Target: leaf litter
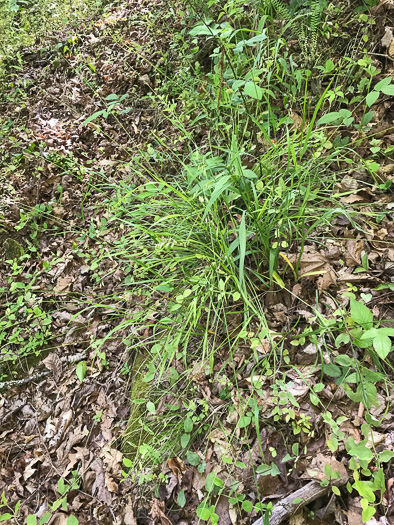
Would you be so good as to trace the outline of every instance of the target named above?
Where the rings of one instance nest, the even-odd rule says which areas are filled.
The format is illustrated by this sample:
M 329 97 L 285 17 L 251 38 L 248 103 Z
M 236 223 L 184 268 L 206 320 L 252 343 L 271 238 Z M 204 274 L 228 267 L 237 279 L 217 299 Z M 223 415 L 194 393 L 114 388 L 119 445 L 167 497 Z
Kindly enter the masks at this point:
M 339 472 L 338 485 L 345 485 L 349 476 L 341 449 L 331 454 L 326 446 L 326 427 L 312 394 L 319 393 L 330 407 L 334 420 L 342 419 L 338 429 L 357 443 L 362 440 L 363 414 L 358 400 L 351 401 L 335 380 L 336 368 L 329 368 L 323 385 L 320 367 L 316 366 L 320 355 L 326 365 L 334 365 L 325 341 L 309 343 L 303 339 L 304 330 L 316 329 L 316 313 L 335 321 L 338 308 L 349 306 L 350 297 L 342 297 L 356 282 L 375 318 L 392 327 L 393 297 L 389 288 L 376 289 L 393 279 L 393 242 L 392 201 L 365 184 L 365 172 L 345 176 L 334 190 L 344 195 L 340 201 L 355 210 L 359 204 L 385 206 L 389 211 L 379 223 L 369 220 L 366 212 L 356 225 L 340 214 L 331 222 L 335 239 L 324 245 L 312 241 L 303 251 L 290 252 L 279 261 L 286 288 L 273 292 L 262 289 L 262 307 L 268 323 L 270 339 L 256 331 L 247 336 L 229 364 L 223 357 L 225 347 L 217 352 L 211 368 L 198 361 L 186 372 L 200 407 L 209 406 L 212 428 L 199 448 L 185 458 L 169 457 L 160 467 L 163 482 L 142 491 L 137 480 L 123 478 L 123 456 L 118 444 L 128 424 L 130 384 L 120 371 L 129 363 L 123 340 L 130 334 L 118 328 L 123 318 L 144 311 L 144 299 L 122 295 L 125 270 L 116 260 L 97 262 L 104 276 L 98 287 L 93 268 L 72 248 L 77 243 L 82 254 L 104 240 L 113 246 L 125 230 L 107 232 L 105 211 L 100 205 L 106 194 L 91 180 L 107 181 L 109 197 L 114 195 L 110 185 L 130 177 L 128 163 L 139 148 L 144 148 L 152 132 L 178 140 L 178 131 L 143 97 L 156 86 L 152 64 L 170 40 L 159 41 L 151 28 L 133 21 L 149 9 L 143 2 L 131 2 L 103 20 L 95 21 L 90 32 L 80 44 L 80 56 L 63 57 L 56 66 L 51 65 L 51 50 L 33 53 L 25 63 L 24 73 L 33 83 L 24 109 L 13 103 L 3 105 L 4 113 L 24 120 L 18 146 L 5 140 L 4 147 L 14 153 L 28 149 L 30 144 L 45 144 L 45 156 L 50 162 L 28 152 L 23 169 L 11 171 L 7 183 L 12 195 L 5 200 L 3 229 L 22 241 L 29 228 L 20 225 L 21 211 L 45 204 L 38 221 L 50 229 L 38 237 L 40 257 L 31 263 L 38 272 L 35 288 L 45 301 L 52 301 L 52 334 L 46 357 L 37 366 L 43 377 L 37 375 L 27 385 L 12 378 L 1 396 L 0 407 L 2 464 L 0 486 L 12 508 L 21 500 L 20 516 L 32 513 L 41 519 L 64 492 L 58 480 L 70 485 L 66 509 L 53 511 L 51 523 L 64 523 L 67 516 L 77 515 L 79 523 L 197 523 L 196 512 L 212 479 L 222 481 L 228 493 L 246 494 L 252 503 L 289 502 L 295 507 L 289 523 L 360 523 L 363 508 L 360 498 L 319 491 L 317 482 L 327 479 L 327 472 Z M 101 97 L 133 91 L 127 129 L 110 118 L 102 123 L 103 135 L 93 122 L 82 124 L 91 114 L 104 109 L 91 88 L 74 73 L 82 58 L 90 63 L 101 84 Z M 262 357 L 277 350 L 281 344 L 294 368 L 278 384 L 268 375 L 256 375 L 247 362 L 254 349 Z M 221 524 L 259 523 L 256 511 L 247 514 L 241 505 L 220 494 L 214 506 Z M 366 450 L 379 445 L 393 451 L 392 414 L 388 411 L 384 420 L 365 445 Z M 273 411 L 282 395 L 284 412 L 277 414 L 278 429 L 270 423 L 259 429 L 252 426 L 253 412 L 250 402 L 257 388 L 261 416 L 272 423 Z M 314 520 L 295 500 L 306 485 L 318 493 Z M 382 496 L 388 517 L 370 518 L 369 523 L 391 523 L 394 502 L 391 466 L 386 491 Z M 393 395 L 380 387 L 370 411 L 375 418 L 382 417 Z M 119 27 L 124 41 L 147 47 L 146 55 L 139 56 L 134 47 L 123 51 L 105 31 Z M 384 125 L 389 108 L 386 104 L 376 130 L 385 141 L 390 128 Z M 179 399 L 169 394 L 151 417 L 156 418 Z M 68 364 L 86 361 L 89 373 L 81 379 Z M 299 434 L 304 451 L 297 450 L 295 436 L 284 431 L 289 420 Z M 152 335 L 148 326 L 136 334 L 142 349 Z M 393 179 L 390 163 L 377 172 L 383 183 Z M 20 377 L 33 375 L 30 363 L 22 357 Z M 392 33 L 386 26 L 382 44 L 390 54 Z M 92 235 L 81 242 L 76 236 L 91 224 L 95 224 Z M 46 207 L 57 194 L 60 181 L 63 189 L 60 206 Z M 105 357 L 99 355 L 93 343 L 106 338 Z M 179 375 L 185 372 L 182 360 L 174 357 L 171 364 Z M 6 277 L 10 269 L 2 263 L 0 280 L 10 290 Z M 76 296 L 95 305 L 82 312 Z M 340 355 L 349 355 L 349 342 L 343 343 Z M 155 305 L 159 311 L 162 299 L 157 293 Z M 28 282 L 29 278 L 22 274 L 17 282 Z M 206 466 L 202 473 L 197 467 L 204 462 Z M 39 182 L 32 173 L 39 169 Z M 60 42 L 67 34 L 55 35 Z M 362 264 L 366 254 L 370 266 Z M 43 272 L 44 262 L 51 270 Z

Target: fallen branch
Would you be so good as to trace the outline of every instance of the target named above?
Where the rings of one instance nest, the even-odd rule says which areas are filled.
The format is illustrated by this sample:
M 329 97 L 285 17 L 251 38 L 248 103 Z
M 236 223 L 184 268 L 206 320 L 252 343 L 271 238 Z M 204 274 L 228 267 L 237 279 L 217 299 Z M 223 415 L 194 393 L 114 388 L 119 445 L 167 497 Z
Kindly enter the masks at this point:
M 40 380 L 47 376 L 51 373 L 49 370 L 47 370 L 39 373 L 39 374 L 18 380 L 12 380 L 0 383 L 0 392 L 2 392 L 11 388 L 22 386 L 35 381 Z
M 17 380 L 13 380 L 2 382 L 0 382 L 0 393 L 5 391 L 11 388 L 23 386 L 32 382 L 40 380 L 52 373 L 50 370 L 45 370 L 33 376 Z M 72 363 L 83 360 L 85 356 L 84 352 L 78 354 L 64 357 L 59 359 L 63 363 Z
M 330 486 L 326 487 L 322 487 L 318 482 L 312 481 L 311 482 L 289 495 L 275 505 L 271 516 L 269 520 L 269 525 L 279 525 L 284 520 L 309 503 L 327 494 L 331 488 Z M 262 517 L 253 523 L 253 525 L 264 525 L 264 518 Z M 293 503 L 295 499 L 298 503 Z M 302 501 L 298 501 L 299 497 Z

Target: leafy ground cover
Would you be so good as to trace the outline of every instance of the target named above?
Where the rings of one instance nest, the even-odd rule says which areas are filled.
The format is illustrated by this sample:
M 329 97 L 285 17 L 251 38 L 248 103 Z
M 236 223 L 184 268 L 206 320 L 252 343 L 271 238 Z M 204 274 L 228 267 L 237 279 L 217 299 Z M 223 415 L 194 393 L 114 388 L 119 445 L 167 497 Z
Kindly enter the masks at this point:
M 50 13 L 45 2 L 4 5 L 1 75 L 1 184 L 0 340 L 1 348 L 1 520 L 8 523 L 243 524 L 385 524 L 394 522 L 392 401 L 394 316 L 393 136 L 393 3 L 389 0 L 329 4 L 321 0 L 165 3 L 136 1 L 107 4 L 71 4 L 62 10 L 55 2 Z

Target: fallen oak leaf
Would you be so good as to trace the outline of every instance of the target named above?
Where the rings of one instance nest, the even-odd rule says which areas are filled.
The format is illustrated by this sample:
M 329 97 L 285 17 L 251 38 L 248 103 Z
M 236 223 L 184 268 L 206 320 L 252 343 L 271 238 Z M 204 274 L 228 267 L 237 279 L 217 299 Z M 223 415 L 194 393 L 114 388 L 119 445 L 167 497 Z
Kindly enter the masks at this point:
M 105 475 L 103 468 L 103 461 L 99 458 L 92 462 L 90 467 L 93 472 L 94 470 L 96 477 L 91 489 L 92 495 L 96 497 L 100 501 L 110 506 L 112 502 L 112 498 L 108 489 L 106 488 L 105 483 L 106 482 Z
M 356 180 L 352 177 L 348 175 L 346 175 L 342 180 L 341 182 L 335 184 L 334 188 L 336 193 L 339 194 L 356 191 L 358 189 L 358 185 L 357 180 Z

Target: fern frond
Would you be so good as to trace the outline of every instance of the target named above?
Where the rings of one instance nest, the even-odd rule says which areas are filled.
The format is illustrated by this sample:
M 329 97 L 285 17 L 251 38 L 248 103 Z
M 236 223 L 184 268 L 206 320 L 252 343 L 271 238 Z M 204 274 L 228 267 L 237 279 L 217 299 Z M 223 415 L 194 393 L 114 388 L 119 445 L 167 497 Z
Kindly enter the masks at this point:
M 294 9 L 297 11 L 306 4 L 305 0 L 294 0 L 291 4 L 291 9 L 281 0 L 270 0 L 270 3 L 277 13 L 278 17 L 290 22 L 291 29 L 298 39 L 301 47 L 304 51 L 310 46 L 311 51 L 316 49 L 317 43 L 318 29 L 320 25 L 323 11 L 327 4 L 327 0 L 311 0 L 310 7 L 306 12 L 308 16 L 305 20 L 295 19 L 294 21 Z M 301 9 L 301 13 L 306 10 L 304 9 Z
M 280 18 L 283 18 L 287 20 L 290 20 L 290 15 L 289 8 L 280 0 L 271 0 L 271 3 Z
M 320 25 L 323 11 L 327 4 L 326 0 L 312 0 L 311 6 L 310 29 L 312 45 L 315 49 L 317 44 L 318 29 Z

